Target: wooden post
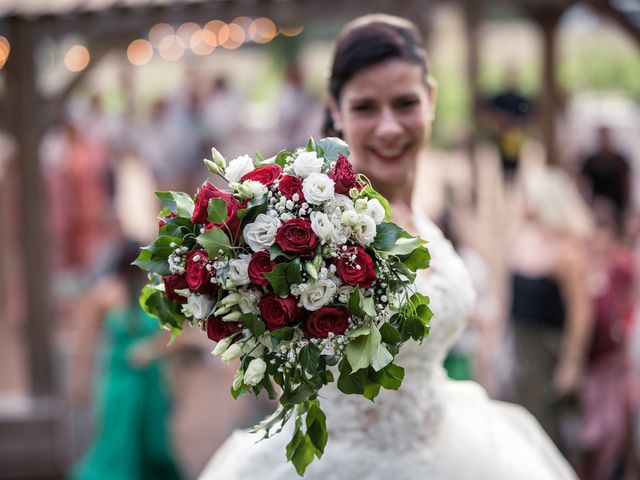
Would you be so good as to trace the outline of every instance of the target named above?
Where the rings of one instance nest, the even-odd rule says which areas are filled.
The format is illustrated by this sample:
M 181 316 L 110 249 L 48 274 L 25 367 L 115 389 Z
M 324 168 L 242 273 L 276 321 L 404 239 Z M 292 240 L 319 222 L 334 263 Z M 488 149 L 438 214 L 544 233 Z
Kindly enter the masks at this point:
M 557 164 L 559 160 L 557 156 L 556 133 L 556 117 L 559 98 L 556 77 L 556 30 L 563 10 L 540 9 L 531 11 L 532 17 L 541 29 L 542 37 L 543 57 L 542 86 L 540 112 L 541 131 L 546 154 L 546 160 L 548 164 Z
M 42 133 L 35 80 L 35 31 L 30 21 L 19 17 L 12 17 L 9 22 L 12 53 L 6 66 L 11 131 L 16 141 L 16 155 L 20 178 L 19 185 L 19 202 L 21 209 L 22 256 L 20 261 L 24 278 L 26 320 L 23 325 L 28 357 L 28 367 L 32 396 L 39 397 L 51 395 L 54 391 L 52 356 L 50 340 L 54 315 L 50 307 L 48 276 L 48 259 L 44 226 L 44 189 L 38 155 L 39 145 Z
M 476 152 L 478 140 L 478 129 L 480 122 L 480 115 L 481 97 L 478 83 L 479 71 L 479 46 L 480 40 L 479 29 L 484 5 L 482 0 L 476 2 L 467 0 L 463 3 L 467 46 L 467 53 L 466 72 L 470 95 L 470 121 L 468 127 L 467 148 L 467 152 L 470 164 L 471 176 L 471 201 L 473 207 L 477 206 L 478 198 L 479 169 Z

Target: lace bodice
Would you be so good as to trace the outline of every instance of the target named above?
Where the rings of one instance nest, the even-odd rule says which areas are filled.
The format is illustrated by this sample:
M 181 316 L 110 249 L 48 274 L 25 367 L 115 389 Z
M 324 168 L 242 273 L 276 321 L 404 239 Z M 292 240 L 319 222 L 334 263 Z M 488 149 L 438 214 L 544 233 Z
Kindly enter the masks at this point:
M 382 390 L 374 403 L 360 396 L 341 394 L 334 383 L 328 386 L 321 393 L 321 404 L 327 415 L 327 422 L 331 442 L 367 443 L 376 449 L 405 451 L 413 449 L 425 450 L 425 444 L 438 428 L 442 407 L 437 386 L 445 375 L 441 366 L 447 352 L 465 326 L 466 318 L 474 299 L 474 293 L 467 270 L 449 242 L 443 236 L 439 229 L 423 216 L 416 216 L 414 221 L 419 235 L 427 241 L 432 260 L 429 270 L 421 272 L 416 282 L 417 290 L 429 296 L 433 313 L 430 335 L 421 345 L 411 340 L 403 346 L 395 362 L 405 368 L 405 378 L 398 392 Z M 418 436 L 405 434 L 412 430 L 416 432 Z M 422 427 L 416 430 L 416 424 Z

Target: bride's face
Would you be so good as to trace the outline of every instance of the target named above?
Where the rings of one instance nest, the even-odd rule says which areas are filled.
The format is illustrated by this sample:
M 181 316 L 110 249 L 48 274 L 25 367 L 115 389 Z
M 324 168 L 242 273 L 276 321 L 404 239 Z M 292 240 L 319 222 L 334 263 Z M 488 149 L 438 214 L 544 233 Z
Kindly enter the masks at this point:
M 368 176 L 374 183 L 402 184 L 412 177 L 420 151 L 429 135 L 433 109 L 432 96 L 423 79 L 423 72 L 419 65 L 400 60 L 393 60 L 366 68 L 354 75 L 343 87 L 339 106 L 333 101 L 330 106 L 336 126 L 344 132 L 344 138 L 349 145 L 352 160 L 358 171 Z

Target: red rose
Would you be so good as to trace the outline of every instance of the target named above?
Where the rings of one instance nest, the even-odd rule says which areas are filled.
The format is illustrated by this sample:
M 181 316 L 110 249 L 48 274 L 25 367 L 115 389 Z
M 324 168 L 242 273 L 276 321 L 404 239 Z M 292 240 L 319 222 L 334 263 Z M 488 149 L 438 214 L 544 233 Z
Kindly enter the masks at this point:
M 303 258 L 312 258 L 315 254 L 315 249 L 318 239 L 313 231 L 309 220 L 299 218 L 295 218 L 286 222 L 281 226 L 276 234 L 276 242 L 284 252 L 292 253 L 298 255 Z
M 279 190 L 284 197 L 291 200 L 294 194 L 298 194 L 300 203 L 305 200 L 302 189 L 302 179 L 298 177 L 290 175 L 284 175 L 279 182 L 278 187 Z
M 296 299 L 291 296 L 285 297 L 281 297 L 275 294 L 270 294 L 261 298 L 258 305 L 261 314 L 266 325 L 269 330 L 276 330 L 280 328 L 294 324 L 298 317 L 299 309 Z
M 163 278 L 165 289 L 165 298 L 172 302 L 177 303 L 187 303 L 187 298 L 176 293 L 175 290 L 184 289 L 188 288 L 188 284 L 184 275 L 171 274 L 163 276 Z
M 350 311 L 343 307 L 324 307 L 312 313 L 303 325 L 303 330 L 309 338 L 323 338 L 327 337 L 329 333 L 339 334 L 343 334 L 348 328 L 351 315 Z
M 273 164 L 275 165 L 268 165 L 256 168 L 248 173 L 241 177 L 241 182 L 248 180 L 257 181 L 261 183 L 266 186 L 269 186 L 273 184 L 275 180 L 279 177 L 283 170 L 279 165 Z
M 345 250 L 340 251 L 339 256 L 335 263 L 338 275 L 342 281 L 351 286 L 359 286 L 363 288 L 370 288 L 377 278 L 372 258 L 366 253 L 365 249 L 357 245 L 351 245 Z
M 327 174 L 335 183 L 335 193 L 347 194 L 351 188 L 356 187 L 357 181 L 357 174 L 348 159 L 344 155 L 339 154 L 338 160 L 332 169 Z
M 206 326 L 208 338 L 217 342 L 233 334 L 242 330 L 242 325 L 235 322 L 224 322 L 221 318 L 211 315 L 207 320 L 207 324 Z
M 216 272 L 213 267 L 213 263 L 209 259 L 206 250 L 198 249 L 190 252 L 187 258 L 185 270 L 186 283 L 191 291 L 195 293 L 209 293 L 213 294 L 217 289 L 216 285 L 210 282 Z
M 211 183 L 207 183 L 200 187 L 196 197 L 194 210 L 192 216 L 192 222 L 195 224 L 208 224 L 208 211 L 207 211 L 209 203 L 212 198 L 220 198 L 224 200 L 227 206 L 227 218 L 224 224 L 227 224 L 237 217 L 235 216 L 240 205 L 237 199 L 230 193 L 220 190 Z M 217 227 L 224 225 L 222 224 L 212 224 Z
M 253 253 L 252 258 L 249 263 L 248 268 L 248 275 L 252 283 L 259 285 L 267 285 L 269 284 L 268 280 L 264 277 L 264 273 L 268 273 L 272 271 L 278 263 L 270 258 L 270 254 L 268 250 L 265 250 Z

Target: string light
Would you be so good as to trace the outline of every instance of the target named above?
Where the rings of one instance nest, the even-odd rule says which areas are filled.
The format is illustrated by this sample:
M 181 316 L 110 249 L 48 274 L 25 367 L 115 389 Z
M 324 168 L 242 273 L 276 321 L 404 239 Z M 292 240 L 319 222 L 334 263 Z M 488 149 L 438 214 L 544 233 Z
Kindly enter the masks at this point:
M 88 50 L 85 46 L 79 45 L 73 45 L 67 52 L 64 57 L 64 64 L 67 69 L 73 72 L 79 72 L 85 69 L 88 65 L 90 61 L 90 54 Z
M 223 47 L 230 50 L 239 48 L 244 42 L 246 37 L 243 27 L 235 23 L 231 23 L 227 25 L 228 29 L 228 33 L 227 37 L 223 43 L 221 38 L 218 39 Z M 220 36 L 223 34 L 221 29 Z
M 267 43 L 273 39 L 277 34 L 277 29 L 275 23 L 271 20 L 267 18 L 263 17 L 255 20 L 251 22 L 249 29 L 249 35 L 251 39 L 257 43 Z
M 302 33 L 304 27 L 302 26 L 290 26 L 286 27 L 280 27 L 278 32 L 285 36 L 289 37 L 293 37 L 298 35 Z
M 159 47 L 159 53 L 162 58 L 167 61 L 176 61 L 180 59 L 184 54 L 185 46 L 184 42 L 182 38 L 176 35 L 168 35 L 161 40 Z
M 138 39 L 131 42 L 127 49 L 127 57 L 130 63 L 134 65 L 139 66 L 144 65 L 150 61 L 153 56 L 153 47 L 151 43 L 146 40 L 142 39 Z
M 9 57 L 10 51 L 10 44 L 7 38 L 3 36 L 0 36 L 0 69 L 2 69 L 6 63 Z
M 148 37 L 153 47 L 158 49 L 162 40 L 166 37 L 175 34 L 175 32 L 172 26 L 166 23 L 158 23 L 150 29 Z

